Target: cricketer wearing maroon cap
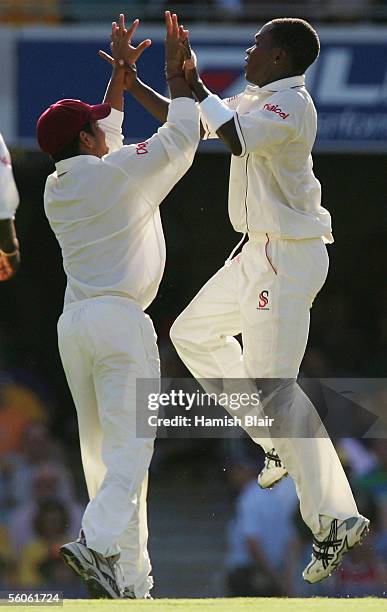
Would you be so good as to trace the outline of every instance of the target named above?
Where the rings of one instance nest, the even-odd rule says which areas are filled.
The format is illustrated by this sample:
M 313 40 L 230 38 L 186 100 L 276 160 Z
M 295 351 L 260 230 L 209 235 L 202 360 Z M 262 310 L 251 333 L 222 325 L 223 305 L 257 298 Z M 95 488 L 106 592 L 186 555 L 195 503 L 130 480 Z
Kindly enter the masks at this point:
M 111 106 L 106 103 L 90 105 L 80 100 L 70 99 L 63 99 L 51 105 L 40 117 L 37 124 L 37 138 L 40 148 L 47 153 L 56 161 L 82 154 L 94 155 L 100 157 L 108 153 L 108 149 L 105 139 L 105 135 L 102 129 L 98 127 L 97 121 L 106 118 L 111 112 Z
M 181 43 L 189 33 L 179 26 L 177 16 L 166 12 L 166 76 L 171 96 L 167 120 L 145 143 L 123 145 L 124 93 L 126 86 L 126 66 L 131 67 L 151 41 L 147 38 L 137 48 L 130 44 L 139 20 L 126 30 L 124 14 L 112 24 L 111 47 L 114 60 L 111 79 L 102 105 L 90 106 L 78 100 L 63 100 L 51 106 L 38 121 L 37 134 L 40 145 L 55 160 L 55 170 L 47 178 L 44 194 L 44 211 L 61 249 L 67 281 L 63 311 L 58 322 L 58 345 L 64 370 L 77 412 L 81 455 L 90 500 L 82 519 L 82 532 L 79 539 L 62 545 L 59 552 L 64 561 L 85 583 L 93 598 L 148 598 L 153 582 L 147 545 L 148 535 L 146 504 L 148 473 L 156 430 L 147 431 L 145 436 L 137 435 L 137 415 L 147 416 L 137 392 L 137 379 L 147 379 L 155 393 L 159 388 L 159 357 L 153 325 L 145 311 L 156 297 L 166 261 L 166 249 L 159 208 L 162 201 L 191 166 L 199 141 L 199 112 L 183 73 L 184 55 Z

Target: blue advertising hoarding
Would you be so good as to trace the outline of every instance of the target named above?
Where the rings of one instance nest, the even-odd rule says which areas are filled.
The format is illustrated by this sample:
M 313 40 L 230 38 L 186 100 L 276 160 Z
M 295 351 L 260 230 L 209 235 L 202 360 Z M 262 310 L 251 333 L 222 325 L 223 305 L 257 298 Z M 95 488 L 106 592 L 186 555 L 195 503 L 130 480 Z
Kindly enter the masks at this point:
M 324 28 L 319 29 L 322 45 L 320 58 L 307 74 L 307 83 L 319 113 L 319 127 L 316 150 L 325 151 L 387 151 L 387 27 L 352 27 Z M 109 66 L 98 57 L 98 48 L 108 49 L 109 29 L 74 27 L 50 29 L 25 29 L 16 33 L 15 45 L 17 52 L 15 66 L 16 76 L 14 88 L 17 123 L 13 140 L 18 144 L 35 147 L 35 121 L 42 110 L 55 100 L 68 97 L 79 98 L 92 102 L 101 101 L 110 71 Z M 198 56 L 201 73 L 207 85 L 224 98 L 239 92 L 246 86 L 243 69 L 245 49 L 252 44 L 255 28 L 248 26 L 238 27 L 191 27 L 191 40 Z M 142 25 L 144 36 L 152 38 L 153 44 L 141 57 L 138 68 L 140 76 L 160 93 L 167 94 L 163 72 L 164 60 L 163 29 Z M 128 94 L 124 132 L 128 142 L 140 141 L 150 136 L 159 126 Z

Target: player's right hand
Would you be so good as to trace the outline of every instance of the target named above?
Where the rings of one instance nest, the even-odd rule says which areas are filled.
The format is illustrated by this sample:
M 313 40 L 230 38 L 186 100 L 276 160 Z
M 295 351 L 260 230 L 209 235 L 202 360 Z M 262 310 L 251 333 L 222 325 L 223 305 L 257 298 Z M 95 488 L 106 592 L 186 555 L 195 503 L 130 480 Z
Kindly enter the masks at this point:
M 183 70 L 183 65 L 185 57 L 184 49 L 181 45 L 188 37 L 189 32 L 179 25 L 177 14 L 171 14 L 169 10 L 165 12 L 166 36 L 165 44 L 166 56 L 166 68 L 168 73 L 177 73 Z

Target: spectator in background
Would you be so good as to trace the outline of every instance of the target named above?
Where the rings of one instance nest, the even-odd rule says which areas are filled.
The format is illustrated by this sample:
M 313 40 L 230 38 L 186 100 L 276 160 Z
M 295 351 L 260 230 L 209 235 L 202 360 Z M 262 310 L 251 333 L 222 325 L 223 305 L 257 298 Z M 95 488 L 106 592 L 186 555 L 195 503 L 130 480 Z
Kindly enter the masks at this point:
M 45 405 L 33 390 L 23 385 L 13 381 L 5 372 L 0 380 L 0 455 L 21 450 L 26 429 L 31 423 L 38 422 L 47 422 L 48 418 L 47 410 Z
M 21 452 L 10 455 L 7 458 L 10 473 L 9 477 L 10 481 L 9 485 L 14 497 L 14 505 L 19 506 L 29 502 L 33 496 L 34 483 L 40 472 L 40 467 L 48 463 L 57 465 L 57 473 L 60 479 L 60 487 L 63 496 L 70 499 L 74 496 L 72 478 L 64 463 L 64 454 L 61 445 L 51 437 L 48 427 L 42 423 L 32 423 L 25 429 L 22 445 Z
M 12 553 L 8 531 L 2 526 L 0 529 L 0 590 L 6 590 L 11 585 L 15 585 L 15 561 Z
M 55 24 L 59 22 L 59 0 L 12 0 L 0 3 L 0 22 L 4 23 L 19 24 L 46 23 Z
M 77 537 L 80 528 L 83 508 L 74 498 L 73 489 L 70 475 L 66 468 L 62 465 L 51 462 L 45 462 L 35 469 L 30 492 L 30 499 L 11 514 L 9 526 L 10 537 L 14 553 L 18 555 L 26 543 L 32 539 L 34 531 L 34 519 L 41 505 L 53 498 L 62 504 L 63 510 L 66 514 L 66 532 L 69 537 Z
M 387 444 L 385 439 L 374 439 L 371 444 L 371 449 L 373 452 L 376 459 L 376 463 L 373 468 L 358 478 L 355 483 L 356 487 L 368 493 L 374 497 L 378 505 L 383 505 L 387 504 Z M 387 529 L 387 522 L 385 526 Z
M 19 203 L 19 197 L 12 171 L 11 158 L 3 138 L 0 133 L 0 281 L 4 281 L 12 278 L 18 269 L 20 261 L 19 243 L 16 236 L 16 232 L 14 222 L 15 213 Z
M 231 482 L 238 492 L 235 514 L 229 525 L 228 536 L 228 550 L 226 562 L 227 570 L 227 583 L 229 595 L 238 597 L 271 596 L 287 595 L 288 587 L 284 574 L 285 559 L 287 548 L 293 532 L 291 521 L 294 510 L 297 506 L 297 497 L 293 482 L 289 477 L 269 491 L 258 488 L 257 480 L 258 472 L 255 461 L 232 466 Z
M 71 535 L 68 530 L 68 526 L 70 518 L 67 509 L 60 499 L 53 497 L 51 499 L 39 502 L 33 517 L 33 530 L 32 537 L 28 539 L 21 553 L 18 582 L 20 587 L 39 588 L 52 586 L 53 582 L 57 583 L 55 568 L 59 559 L 59 548 Z M 74 579 L 70 570 L 63 568 L 65 576 L 64 584 L 74 583 Z
M 346 556 L 339 571 L 334 576 L 334 596 L 349 597 L 356 597 L 375 596 L 380 597 L 385 596 L 387 581 L 387 567 L 382 557 L 378 552 L 376 544 L 375 529 L 371 534 L 371 538 L 365 542 L 363 546 L 355 548 Z
M 238 17 L 243 14 L 244 8 L 242 0 L 214 0 L 213 4 L 219 10 L 218 19 L 221 13 L 225 19 L 228 19 Z

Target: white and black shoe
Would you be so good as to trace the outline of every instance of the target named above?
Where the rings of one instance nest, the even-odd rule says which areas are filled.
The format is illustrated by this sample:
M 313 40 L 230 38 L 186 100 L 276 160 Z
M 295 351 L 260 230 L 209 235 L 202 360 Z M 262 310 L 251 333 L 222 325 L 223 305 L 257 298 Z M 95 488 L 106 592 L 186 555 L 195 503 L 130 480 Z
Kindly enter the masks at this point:
M 88 547 L 82 532 L 80 538 L 73 542 L 63 545 L 60 549 L 60 554 L 65 563 L 83 580 L 91 596 L 96 599 L 104 598 L 113 599 L 118 599 L 123 596 L 117 582 L 117 564 L 120 554 L 106 557 Z
M 361 515 L 342 520 L 327 517 L 320 517 L 322 528 L 317 536 L 313 537 L 313 547 L 311 561 L 303 572 L 303 576 L 304 580 L 310 583 L 316 583 L 321 581 L 328 577 L 340 564 L 345 553 L 358 544 L 365 538 L 369 530 L 369 520 Z
M 124 587 L 123 591 L 122 592 L 122 598 L 127 599 L 137 599 L 135 594 L 134 591 L 134 587 Z M 150 592 L 146 593 L 142 599 L 149 599 L 153 600 L 153 597 L 148 593 Z
M 258 484 L 262 489 L 271 488 L 276 484 L 280 482 L 282 479 L 288 475 L 288 473 L 286 469 L 283 465 L 280 458 L 273 447 L 269 452 L 265 452 L 265 461 L 264 466 L 258 477 Z

